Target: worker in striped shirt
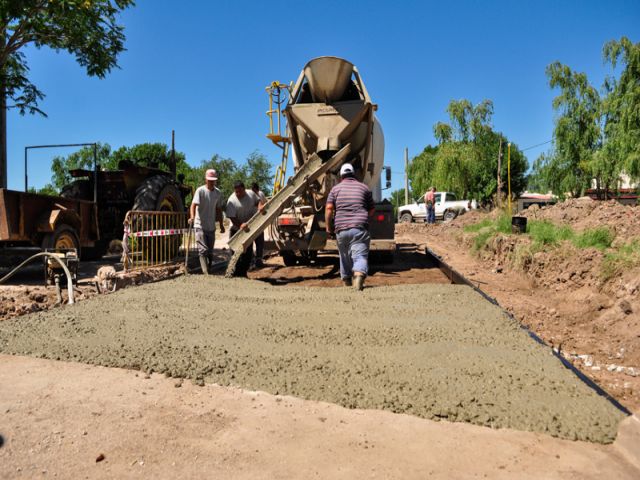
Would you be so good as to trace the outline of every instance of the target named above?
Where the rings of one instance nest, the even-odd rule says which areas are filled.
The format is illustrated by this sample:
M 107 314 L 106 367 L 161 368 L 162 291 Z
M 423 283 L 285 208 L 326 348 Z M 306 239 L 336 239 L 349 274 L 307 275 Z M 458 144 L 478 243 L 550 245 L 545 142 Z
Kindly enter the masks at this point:
M 341 182 L 330 191 L 325 208 L 326 232 L 332 236 L 335 232 L 340 258 L 340 272 L 343 283 L 347 286 L 354 285 L 357 290 L 363 290 L 365 279 L 368 273 L 368 258 L 370 242 L 369 225 L 369 218 L 374 212 L 374 204 L 372 194 L 368 187 L 355 178 L 353 165 L 346 163 L 340 169 Z

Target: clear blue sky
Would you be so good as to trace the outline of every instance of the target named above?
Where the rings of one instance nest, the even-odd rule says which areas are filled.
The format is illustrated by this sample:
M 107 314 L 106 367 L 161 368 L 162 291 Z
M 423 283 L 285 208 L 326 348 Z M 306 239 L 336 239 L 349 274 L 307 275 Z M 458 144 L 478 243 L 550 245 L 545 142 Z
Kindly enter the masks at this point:
M 351 1 L 195 1 L 141 0 L 123 15 L 128 47 L 119 60 L 120 67 L 102 80 L 88 77 L 69 54 L 29 48 L 25 51 L 31 68 L 31 79 L 48 95 L 41 105 L 50 117 L 8 115 L 9 188 L 24 188 L 23 151 L 25 145 L 101 141 L 116 147 L 146 142 L 170 142 L 171 129 L 176 129 L 176 145 L 194 166 L 215 153 L 241 161 L 256 148 L 267 155 L 272 163 L 279 162 L 279 152 L 267 139 L 267 97 L 263 88 L 273 80 L 294 81 L 307 60 L 317 56 L 334 55 L 346 58 L 358 66 L 378 111 L 386 136 L 386 164 L 393 166 L 393 189 L 403 186 L 403 149 L 407 145 L 411 157 L 433 142 L 432 125 L 447 118 L 445 108 L 451 99 L 469 98 L 474 104 L 486 98 L 494 101 L 493 126 L 522 148 L 550 140 L 553 128 L 552 97 L 544 72 L 548 63 L 558 60 L 588 74 L 590 81 L 599 88 L 609 71 L 602 63 L 601 50 L 606 41 L 627 35 L 634 42 L 640 41 L 640 4 L 637 0 L 409 2 Z M 29 184 L 39 187 L 50 180 L 50 158 L 61 151 L 30 153 Z M 526 152 L 531 163 L 547 145 Z

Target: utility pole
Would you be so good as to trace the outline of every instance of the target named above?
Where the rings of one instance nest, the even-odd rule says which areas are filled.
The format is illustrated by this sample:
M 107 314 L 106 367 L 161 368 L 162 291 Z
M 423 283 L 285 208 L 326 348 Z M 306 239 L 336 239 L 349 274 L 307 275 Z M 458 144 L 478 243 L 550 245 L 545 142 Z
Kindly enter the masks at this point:
M 502 137 L 500 140 L 499 149 L 498 159 L 497 182 L 497 205 L 499 209 L 501 206 L 502 184 L 501 177 L 501 170 L 502 148 Z
M 510 162 L 510 158 L 511 142 L 509 142 L 508 145 L 508 201 L 509 215 L 512 215 L 511 198 L 511 179 Z
M 408 148 L 405 148 L 405 205 L 410 203 L 409 202 L 409 198 L 408 167 Z

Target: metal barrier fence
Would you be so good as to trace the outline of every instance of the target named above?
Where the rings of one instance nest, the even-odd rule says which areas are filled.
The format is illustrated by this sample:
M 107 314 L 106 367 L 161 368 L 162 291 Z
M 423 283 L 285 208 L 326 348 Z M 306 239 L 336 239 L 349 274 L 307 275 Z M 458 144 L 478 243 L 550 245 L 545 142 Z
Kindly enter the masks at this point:
M 187 250 L 192 251 L 196 250 L 195 235 L 188 229 L 187 214 L 182 212 L 142 211 L 129 211 L 125 217 L 124 226 L 123 249 L 123 261 L 124 267 L 127 271 L 174 263 L 184 258 Z

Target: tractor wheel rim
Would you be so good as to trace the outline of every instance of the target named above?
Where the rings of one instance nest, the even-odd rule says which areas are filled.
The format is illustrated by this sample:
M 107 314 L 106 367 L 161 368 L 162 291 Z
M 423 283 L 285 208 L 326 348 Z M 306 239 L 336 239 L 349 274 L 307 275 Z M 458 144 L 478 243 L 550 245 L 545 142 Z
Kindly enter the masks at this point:
M 175 199 L 172 197 L 165 197 L 161 202 L 159 206 L 159 211 L 172 212 L 176 210 L 175 207 Z
M 74 240 L 71 234 L 65 232 L 58 236 L 56 239 L 54 247 L 57 249 L 75 249 L 76 245 Z

